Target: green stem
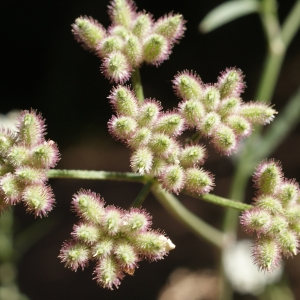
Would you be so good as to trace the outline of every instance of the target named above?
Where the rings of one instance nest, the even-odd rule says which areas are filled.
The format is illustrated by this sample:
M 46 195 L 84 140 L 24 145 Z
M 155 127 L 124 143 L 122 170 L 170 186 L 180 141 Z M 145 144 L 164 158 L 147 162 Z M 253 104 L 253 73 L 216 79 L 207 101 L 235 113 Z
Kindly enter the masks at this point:
M 141 82 L 141 78 L 139 68 L 135 68 L 132 74 L 131 81 L 137 97 L 140 102 L 142 103 L 144 100 L 143 87 Z
M 131 207 L 141 207 L 142 204 L 145 199 L 149 193 L 154 182 L 153 180 L 149 180 L 143 187 L 142 189 L 132 204 Z
M 156 183 L 152 186 L 151 190 L 155 197 L 168 212 L 184 226 L 194 233 L 199 237 L 202 238 L 221 249 L 222 249 L 225 243 L 225 236 L 218 230 L 203 221 L 198 217 L 191 212 L 183 205 L 180 202 L 175 196 L 169 193 L 162 188 L 160 184 Z

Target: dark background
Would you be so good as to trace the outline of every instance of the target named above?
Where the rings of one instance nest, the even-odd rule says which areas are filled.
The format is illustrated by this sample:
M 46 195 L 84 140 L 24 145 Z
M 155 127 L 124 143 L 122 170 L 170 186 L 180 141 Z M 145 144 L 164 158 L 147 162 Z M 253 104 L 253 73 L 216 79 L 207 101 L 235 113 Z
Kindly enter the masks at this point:
M 57 168 L 129 171 L 128 150 L 122 145 L 110 139 L 107 129 L 107 122 L 112 114 L 107 97 L 112 86 L 99 71 L 100 62 L 98 58 L 85 51 L 75 42 L 71 33 L 71 25 L 79 15 L 92 16 L 106 27 L 110 24 L 107 12 L 107 1 L 7 1 L 2 1 L 1 54 L 2 79 L 1 84 L 1 112 L 6 113 L 12 109 L 35 109 L 42 113 L 48 125 L 48 137 L 58 143 L 62 156 Z M 47 234 L 23 254 L 19 262 L 19 283 L 21 290 L 33 300 L 68 299 L 155 299 L 159 290 L 166 282 L 168 275 L 178 267 L 211 269 L 217 267 L 218 252 L 207 243 L 196 238 L 170 217 L 150 195 L 144 206 L 153 214 L 154 228 L 163 228 L 177 246 L 164 261 L 156 263 L 142 262 L 134 277 L 127 276 L 117 291 L 107 291 L 100 288 L 92 278 L 92 266 L 84 271 L 72 272 L 64 268 L 57 258 L 61 244 L 68 238 L 76 218 L 69 208 L 72 195 L 83 187 L 100 193 L 108 204 L 114 204 L 127 208 L 140 190 L 140 185 L 110 182 L 97 182 L 73 180 L 50 180 L 57 200 L 56 208 L 49 216 L 49 221 L 41 220 L 39 224 L 52 224 Z M 175 46 L 169 60 L 163 63 L 160 67 L 144 66 L 141 70 L 145 96 L 160 100 L 165 110 L 177 106 L 178 100 L 173 94 L 171 81 L 176 73 L 185 69 L 197 71 L 204 82 L 215 82 L 221 71 L 228 67 L 237 67 L 243 70 L 247 86 L 244 96 L 245 101 L 253 100 L 260 76 L 266 45 L 258 15 L 250 15 L 230 23 L 207 35 L 199 34 L 198 24 L 208 12 L 222 2 L 214 0 L 157 1 L 137 0 L 137 7 L 153 14 L 156 19 L 171 11 L 180 12 L 187 21 L 187 30 L 180 44 Z M 279 112 L 300 84 L 300 37 L 299 32 L 287 53 L 273 100 Z M 281 160 L 286 177 L 300 180 L 299 167 L 300 136 L 299 127 L 294 129 L 272 156 Z M 210 150 L 205 168 L 216 174 L 216 186 L 214 193 L 221 196 L 227 195 L 233 169 L 231 161 L 226 157 L 222 157 Z M 184 204 L 204 219 L 216 226 L 220 225 L 224 209 L 186 197 L 181 197 Z M 288 278 L 296 295 L 300 298 L 298 283 L 300 255 L 286 262 Z M 35 222 L 31 215 L 25 215 L 23 207 L 16 207 L 16 233 Z M 278 1 L 281 21 L 285 17 L 294 1 Z

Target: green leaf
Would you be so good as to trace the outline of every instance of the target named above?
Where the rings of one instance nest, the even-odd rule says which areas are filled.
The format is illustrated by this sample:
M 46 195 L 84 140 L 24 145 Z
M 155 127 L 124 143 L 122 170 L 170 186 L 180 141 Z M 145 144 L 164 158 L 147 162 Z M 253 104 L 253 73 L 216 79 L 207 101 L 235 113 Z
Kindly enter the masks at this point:
M 199 26 L 199 30 L 204 33 L 209 32 L 225 24 L 238 18 L 252 13 L 259 12 L 261 6 L 259 0 L 232 0 L 234 1 L 229 1 L 222 4 L 210 11 L 200 23 Z

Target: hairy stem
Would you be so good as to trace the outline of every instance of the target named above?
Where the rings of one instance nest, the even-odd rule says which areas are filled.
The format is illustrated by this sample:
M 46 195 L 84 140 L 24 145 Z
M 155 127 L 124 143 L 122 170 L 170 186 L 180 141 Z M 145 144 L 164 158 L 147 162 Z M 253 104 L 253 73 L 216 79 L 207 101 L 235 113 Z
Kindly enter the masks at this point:
M 142 86 L 140 73 L 139 68 L 135 68 L 131 78 L 132 84 L 137 97 L 140 102 L 142 103 L 144 100 L 143 86 Z

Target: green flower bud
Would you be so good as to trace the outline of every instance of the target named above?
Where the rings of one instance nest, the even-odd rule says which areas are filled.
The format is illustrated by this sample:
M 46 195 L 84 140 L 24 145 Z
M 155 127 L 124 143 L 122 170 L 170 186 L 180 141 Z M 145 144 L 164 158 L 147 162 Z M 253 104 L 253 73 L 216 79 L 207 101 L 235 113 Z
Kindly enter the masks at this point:
M 140 13 L 133 23 L 132 32 L 135 35 L 139 38 L 143 39 L 144 38 L 151 32 L 152 28 L 152 24 L 153 22 L 151 17 L 149 14 L 141 13 Z
M 141 106 L 139 112 L 137 116 L 137 121 L 140 126 L 148 127 L 155 123 L 159 115 L 161 108 L 158 102 L 157 102 L 149 100 L 147 101 L 145 101 Z
M 146 146 L 149 142 L 152 136 L 151 130 L 150 130 L 146 127 L 140 127 L 142 128 L 138 129 L 128 142 L 128 143 L 132 148 L 136 149 L 140 147 Z
M 101 57 L 104 57 L 110 54 L 115 51 L 120 51 L 122 50 L 124 46 L 124 42 L 121 37 L 117 36 L 106 36 L 99 45 L 98 50 L 99 48 L 99 53 Z
M 299 187 L 297 183 L 293 181 L 287 181 L 283 183 L 282 183 L 279 189 L 277 196 L 283 204 L 285 207 L 289 205 L 295 204 L 298 198 L 299 194 Z
M 167 59 L 170 53 L 170 47 L 169 43 L 167 39 L 161 35 L 157 34 L 153 33 L 155 34 L 151 34 L 146 37 L 143 43 L 143 55 L 144 61 L 150 64 L 156 65 L 156 66 L 160 65 L 163 61 Z
M 288 257 L 292 255 L 296 255 L 298 253 L 298 249 L 299 243 L 297 235 L 294 232 L 290 231 L 287 231 L 280 233 L 278 237 L 279 244 L 283 253 L 284 257 Z
M 103 214 L 102 223 L 101 221 L 102 226 L 107 233 L 107 234 L 112 236 L 116 235 L 119 231 L 122 224 L 122 215 L 120 210 L 113 206 L 108 206 L 110 207 L 106 207 L 105 212 L 104 216 Z
M 151 150 L 145 147 L 143 148 L 139 148 L 134 152 L 133 153 L 130 160 L 131 162 L 131 167 L 134 172 L 137 172 L 142 175 L 147 174 L 150 172 L 152 166 L 153 158 L 153 154 Z
M 150 176 L 157 177 L 161 175 L 165 169 L 165 168 L 167 164 L 166 160 L 158 157 L 154 157 L 153 159 L 152 168 L 150 172 L 149 173 Z
M 32 184 L 35 183 L 41 183 L 45 181 L 47 177 L 46 174 L 45 170 L 41 169 L 31 168 L 33 167 L 23 166 L 25 167 L 20 167 L 16 169 L 15 174 L 18 178 L 19 180 L 23 182 Z
M 187 125 L 192 128 L 195 127 L 199 126 L 200 120 L 202 120 L 203 116 L 204 116 L 205 112 L 203 105 L 198 101 L 194 100 L 186 100 L 188 101 L 181 102 L 179 106 L 179 110 Z
M 272 216 L 272 220 L 269 231 L 274 235 L 277 236 L 279 232 L 280 233 L 284 233 L 287 230 L 289 226 L 289 222 L 287 220 L 284 216 L 280 215 L 277 214 L 277 215 Z
M 264 195 L 260 195 L 255 201 L 256 205 L 257 206 L 272 213 L 272 215 L 275 215 L 283 212 L 282 206 L 279 200 L 276 198 L 272 196 L 267 196 L 263 194 Z
M 199 131 L 204 134 L 207 135 L 211 135 L 216 128 L 220 125 L 221 120 L 220 116 L 216 113 L 215 112 L 211 112 L 204 115 L 204 116 L 201 121 L 201 122 L 198 127 Z
M 173 81 L 173 87 L 177 95 L 181 98 L 185 100 L 198 100 L 202 98 L 203 94 L 203 85 L 201 80 L 197 74 L 191 72 L 185 71 L 181 73 L 178 73 L 175 77 Z
M 123 241 L 118 243 L 115 246 L 114 253 L 119 262 L 125 271 L 125 272 L 130 274 L 131 276 L 134 272 L 134 270 L 136 266 L 137 260 L 138 262 L 138 257 L 133 247 L 127 243 Z
M 175 113 L 164 113 L 166 114 L 161 115 L 157 121 L 154 126 L 154 131 L 164 133 L 170 136 L 177 136 L 181 134 L 184 128 L 184 121 L 180 115 Z
M 31 150 L 23 146 L 15 145 L 10 149 L 10 151 L 7 156 L 10 163 L 11 164 L 16 167 L 24 165 L 29 164 L 31 160 Z
M 225 124 L 229 126 L 237 135 L 239 137 L 245 137 L 251 134 L 252 128 L 251 129 L 251 124 L 245 118 L 238 115 L 230 115 L 224 120 Z
M 72 33 L 73 33 L 76 40 L 80 43 L 81 43 L 84 48 L 93 52 L 96 52 L 99 44 L 105 36 L 106 35 L 106 31 L 101 24 L 100 24 L 95 20 L 90 17 L 80 17 L 75 20 L 75 24 L 72 25 Z
M 251 124 L 256 125 L 264 125 L 270 123 L 274 118 L 275 114 L 277 114 L 277 112 L 266 104 L 262 103 L 256 103 L 252 102 L 254 103 L 248 103 L 241 106 L 239 110 L 239 114 L 248 120 Z
M 218 127 L 212 134 L 212 141 L 215 147 L 221 152 L 228 155 L 232 153 L 232 152 L 236 150 L 237 143 L 236 136 L 233 130 L 229 127 L 221 124 Z
M 98 227 L 97 228 L 94 224 L 90 224 L 83 223 L 76 225 L 73 230 L 72 235 L 73 235 L 75 239 L 77 239 L 82 242 L 89 244 L 94 244 L 99 238 L 101 234 Z
M 154 153 L 155 154 L 159 156 L 167 156 L 172 150 L 175 145 L 175 143 L 173 139 L 166 135 L 161 133 L 157 133 L 153 134 L 152 138 L 149 144 L 149 145 L 151 149 Z
M 290 205 L 286 207 L 284 213 L 287 218 L 289 222 L 293 222 L 293 223 L 298 221 L 299 219 L 300 221 L 300 205 L 298 204 L 293 204 L 295 205 Z
M 231 98 L 226 98 L 221 101 L 219 106 L 218 108 L 218 112 L 222 119 L 227 116 L 233 114 L 237 112 L 239 108 L 241 103 L 241 99 L 236 97 L 229 97 Z
M 101 241 L 99 241 L 93 246 L 92 251 L 92 256 L 98 259 L 100 259 L 106 257 L 111 254 L 114 246 L 113 241 L 111 238 L 102 238 Z
M 9 204 L 13 205 L 21 201 L 22 193 L 24 188 L 24 184 L 18 180 L 17 176 L 12 175 L 14 174 L 8 173 L 0 178 L 0 183 L 1 191 L 4 195 L 6 200 Z
M 208 112 L 216 110 L 220 102 L 220 94 L 218 89 L 214 86 L 208 85 L 210 86 L 205 87 L 203 95 L 203 97 L 201 100 L 205 108 Z
M 211 191 L 214 184 L 212 175 L 206 171 L 202 169 L 193 168 L 189 168 L 185 170 L 185 184 L 184 188 L 188 191 L 192 193 L 196 193 L 198 195 L 205 194 L 209 193 L 210 189 Z
M 184 185 L 185 179 L 185 174 L 182 168 L 178 165 L 170 165 L 165 168 L 165 169 L 160 178 L 161 183 L 162 181 L 162 186 L 167 190 L 171 192 L 173 192 L 177 194 L 181 191 Z
M 187 146 L 183 149 L 182 150 L 179 157 L 180 161 L 180 164 L 185 168 L 191 167 L 197 164 L 199 165 L 203 164 L 206 156 L 206 152 L 204 147 L 199 145 L 191 145 Z
M 132 67 L 137 67 L 141 64 L 143 57 L 143 51 L 142 46 L 138 38 L 139 37 L 133 36 L 135 35 L 130 35 L 128 38 L 124 48 L 124 53 Z
M 125 116 L 121 116 L 119 117 L 113 116 L 111 120 L 108 123 L 109 132 L 116 138 L 121 140 L 125 140 L 131 137 L 134 133 L 137 127 L 137 123 L 136 122 L 133 118 Z
M 121 25 L 127 28 L 130 28 L 133 21 L 135 17 L 135 9 L 134 5 L 131 1 L 125 0 L 113 0 L 110 5 L 109 8 L 109 13 L 112 21 L 114 25 Z
M 151 221 L 151 217 L 145 210 L 136 208 L 131 208 L 129 212 L 126 212 L 123 218 L 122 231 L 122 232 L 131 233 L 129 234 L 135 233 L 133 234 L 140 232 L 148 230 L 152 223 Z
M 44 168 L 48 169 L 49 168 L 54 167 L 59 159 L 59 154 L 57 146 L 53 141 L 50 140 L 46 142 L 46 141 L 39 145 L 38 145 L 32 149 L 32 152 L 30 164 L 38 168 Z
M 7 130 L 2 129 L 1 131 L 0 129 L 0 154 L 6 154 L 11 148 L 15 143 L 16 137 L 11 133 Z
M 121 25 L 117 25 L 110 28 L 109 33 L 112 36 L 116 36 L 120 37 L 123 41 L 126 41 L 129 37 L 131 34 L 131 30 L 130 30 L 125 27 Z

